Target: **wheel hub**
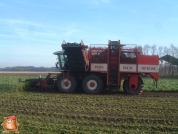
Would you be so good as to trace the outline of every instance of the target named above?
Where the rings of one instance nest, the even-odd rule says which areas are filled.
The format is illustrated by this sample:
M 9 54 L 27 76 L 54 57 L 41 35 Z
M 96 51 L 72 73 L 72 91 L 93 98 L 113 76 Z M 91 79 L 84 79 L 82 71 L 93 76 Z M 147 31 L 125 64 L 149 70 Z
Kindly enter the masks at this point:
M 90 84 L 90 87 L 94 87 L 95 85 L 94 81 L 93 83 L 92 81 Z
M 67 90 L 68 89 L 71 87 L 71 81 L 68 79 L 63 79 L 61 82 L 61 86 L 62 88 Z
M 131 90 L 136 90 L 136 87 L 133 83 L 131 86 Z
M 97 87 L 97 82 L 94 80 L 89 80 L 87 83 L 87 85 L 88 89 L 93 90 L 95 90 Z
M 65 81 L 63 82 L 65 86 L 69 86 L 69 82 L 67 81 Z

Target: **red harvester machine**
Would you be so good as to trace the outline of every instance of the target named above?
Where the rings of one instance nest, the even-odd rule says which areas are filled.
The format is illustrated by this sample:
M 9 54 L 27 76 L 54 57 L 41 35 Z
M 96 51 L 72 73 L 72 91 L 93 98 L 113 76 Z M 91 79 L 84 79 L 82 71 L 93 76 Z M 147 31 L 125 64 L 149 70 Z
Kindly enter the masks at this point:
M 157 82 L 159 78 L 159 57 L 155 55 L 143 55 L 138 51 L 137 47 L 132 45 L 128 45 L 129 47 L 132 46 L 132 48 L 126 48 L 127 45 L 120 44 L 120 41 L 109 41 L 105 47 L 101 47 L 98 45 L 87 47 L 81 40 L 81 43 L 66 43 L 64 40 L 61 46 L 62 46 L 63 51 L 60 51 L 53 53 L 58 56 L 58 61 L 56 65 L 60 70 L 61 74 L 57 75 L 57 79 L 55 82 L 59 91 L 65 93 L 72 93 L 76 90 L 78 85 L 82 83 L 82 88 L 85 93 L 90 93 L 95 94 L 99 93 L 106 88 L 110 90 L 115 89 L 120 87 L 123 79 L 123 88 L 124 92 L 131 94 L 140 94 L 143 90 L 143 82 L 141 76 L 144 75 L 149 75 Z

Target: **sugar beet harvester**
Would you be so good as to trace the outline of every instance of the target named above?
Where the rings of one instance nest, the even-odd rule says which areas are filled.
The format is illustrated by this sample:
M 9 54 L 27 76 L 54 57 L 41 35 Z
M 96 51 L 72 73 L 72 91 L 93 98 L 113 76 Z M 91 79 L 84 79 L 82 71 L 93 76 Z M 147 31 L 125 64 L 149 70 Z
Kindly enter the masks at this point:
M 61 46 L 62 46 L 63 51 L 53 52 L 58 57 L 58 61 L 56 65 L 60 70 L 61 74 L 57 76 L 57 82 L 56 80 L 57 87 L 60 92 L 67 93 L 73 93 L 81 83 L 83 91 L 86 93 L 96 94 L 107 88 L 109 90 L 115 89 L 121 87 L 121 82 L 123 79 L 123 92 L 130 94 L 140 94 L 143 90 L 143 84 L 144 84 L 142 80 L 141 75 L 149 75 L 157 82 L 159 78 L 159 57 L 156 55 L 143 55 L 138 52 L 137 46 L 129 45 L 128 46 L 133 48 L 126 48 L 126 45 L 120 44 L 120 41 L 109 41 L 105 47 L 100 47 L 100 45 L 93 46 L 92 44 L 89 48 L 81 41 L 81 43 L 66 43 L 64 40 Z

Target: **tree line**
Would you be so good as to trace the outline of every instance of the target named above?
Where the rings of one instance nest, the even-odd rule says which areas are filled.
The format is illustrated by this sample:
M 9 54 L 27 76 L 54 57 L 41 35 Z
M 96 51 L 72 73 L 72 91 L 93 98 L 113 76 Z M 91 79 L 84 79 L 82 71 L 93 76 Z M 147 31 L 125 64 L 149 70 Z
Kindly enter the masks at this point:
M 57 67 L 41 67 L 27 66 L 16 66 L 14 67 L 10 67 L 0 68 L 0 71 L 31 71 L 38 72 L 36 71 L 40 72 L 38 71 L 44 72 L 53 71 L 57 71 L 59 70 L 55 68 Z

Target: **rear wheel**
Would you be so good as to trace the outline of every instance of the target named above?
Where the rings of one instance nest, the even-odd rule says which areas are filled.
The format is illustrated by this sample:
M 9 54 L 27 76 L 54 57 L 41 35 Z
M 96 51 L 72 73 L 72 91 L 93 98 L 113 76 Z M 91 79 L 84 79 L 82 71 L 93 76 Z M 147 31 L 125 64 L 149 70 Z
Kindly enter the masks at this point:
M 100 76 L 92 74 L 93 75 L 89 75 L 85 77 L 82 83 L 83 91 L 84 89 L 85 93 L 96 94 L 100 93 L 103 88 L 103 82 Z
M 75 77 L 71 75 L 68 76 L 68 78 L 63 78 L 63 77 L 62 73 L 57 79 L 57 87 L 60 92 L 65 93 L 71 93 L 75 92 L 77 85 L 77 81 Z
M 138 79 L 138 85 L 137 89 L 130 89 L 129 84 L 129 79 L 124 80 L 123 85 L 123 90 L 124 92 L 129 94 L 138 95 L 142 93 L 143 89 L 143 82 L 141 78 L 139 76 Z

